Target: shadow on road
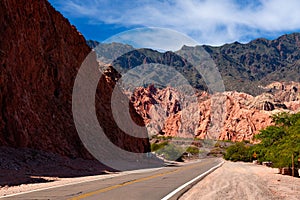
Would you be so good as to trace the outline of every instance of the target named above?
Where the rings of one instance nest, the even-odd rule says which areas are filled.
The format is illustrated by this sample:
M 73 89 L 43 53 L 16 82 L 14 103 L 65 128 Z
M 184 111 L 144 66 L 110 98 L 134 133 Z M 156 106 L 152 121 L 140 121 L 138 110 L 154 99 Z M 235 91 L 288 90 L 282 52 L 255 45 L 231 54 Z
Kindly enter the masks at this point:
M 14 186 L 23 184 L 34 183 L 39 183 L 52 182 L 59 178 L 66 178 L 87 176 L 107 174 L 107 171 L 112 172 L 116 171 L 102 164 L 96 160 L 86 160 L 79 158 L 73 158 L 65 157 L 52 153 L 45 152 L 26 148 L 22 149 L 16 149 L 8 147 L 0 147 L 0 187 L 9 186 Z

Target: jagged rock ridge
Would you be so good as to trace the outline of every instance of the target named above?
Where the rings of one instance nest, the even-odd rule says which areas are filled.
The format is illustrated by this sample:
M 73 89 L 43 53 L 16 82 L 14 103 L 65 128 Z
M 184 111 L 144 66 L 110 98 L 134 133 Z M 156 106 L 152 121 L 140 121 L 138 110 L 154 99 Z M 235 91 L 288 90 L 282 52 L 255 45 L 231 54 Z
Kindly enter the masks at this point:
M 184 137 L 210 138 L 220 140 L 227 140 L 238 141 L 247 140 L 251 141 L 254 135 L 259 133 L 260 130 L 272 124 L 271 115 L 281 112 L 300 112 L 300 93 L 299 95 L 300 84 L 295 82 L 284 83 L 282 82 L 275 82 L 265 87 L 269 92 L 255 97 L 246 93 L 232 92 L 227 92 L 211 95 L 206 92 L 196 93 L 199 103 L 191 103 L 186 107 L 193 112 L 189 112 L 188 119 L 182 115 L 181 105 L 177 103 L 180 102 L 180 94 L 175 89 L 171 88 L 157 89 L 153 85 L 146 88 L 138 87 L 133 94 L 131 100 L 137 111 L 144 119 L 150 133 L 154 135 L 158 134 L 167 136 Z M 191 127 L 192 131 L 188 133 L 179 131 L 183 125 Z M 194 125 L 192 122 L 195 118 L 199 119 L 196 129 L 193 129 Z
M 300 33 L 295 33 L 282 36 L 275 40 L 259 39 L 254 40 L 246 44 L 242 44 L 237 42 L 231 44 L 227 44 L 219 47 L 214 47 L 205 45 L 201 46 L 212 58 L 220 72 L 225 85 L 226 91 L 231 91 L 246 92 L 254 95 L 258 95 L 266 91 L 258 86 L 270 84 L 275 81 L 291 81 L 300 82 Z M 184 75 L 193 87 L 202 90 L 207 90 L 207 87 L 199 73 L 193 69 L 193 66 L 185 59 L 177 55 L 180 51 L 190 47 L 184 46 L 177 52 L 168 52 L 162 53 L 149 49 L 136 49 L 119 56 L 114 60 L 113 64 L 118 69 L 126 71 L 142 64 L 156 63 L 174 66 L 178 71 Z M 120 43 L 115 50 L 120 49 Z M 113 45 L 108 47 L 111 51 Z M 198 48 L 194 47 L 195 51 Z M 103 45 L 101 48 L 105 48 Z

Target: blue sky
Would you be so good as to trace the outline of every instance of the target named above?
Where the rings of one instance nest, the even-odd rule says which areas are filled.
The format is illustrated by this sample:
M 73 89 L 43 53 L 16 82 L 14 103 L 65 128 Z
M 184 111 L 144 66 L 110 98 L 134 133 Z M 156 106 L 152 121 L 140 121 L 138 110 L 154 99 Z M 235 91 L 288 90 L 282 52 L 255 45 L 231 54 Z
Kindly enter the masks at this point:
M 275 38 L 283 34 L 295 32 L 300 32 L 300 1 L 296 0 L 247 0 L 243 1 L 235 0 L 48 0 L 52 5 L 66 17 L 68 18 L 87 39 L 102 41 L 114 35 L 124 31 L 142 27 L 151 27 L 168 28 L 185 34 L 195 40 L 200 44 L 207 44 L 216 46 L 237 41 L 244 43 L 256 38 L 264 37 L 270 39 Z

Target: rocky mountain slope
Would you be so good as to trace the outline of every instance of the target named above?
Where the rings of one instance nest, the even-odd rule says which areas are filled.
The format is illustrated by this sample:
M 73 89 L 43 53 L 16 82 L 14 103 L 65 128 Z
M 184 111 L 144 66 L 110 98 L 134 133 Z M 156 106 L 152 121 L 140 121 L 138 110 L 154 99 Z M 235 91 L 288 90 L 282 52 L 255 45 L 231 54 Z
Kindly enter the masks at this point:
M 270 117 L 274 113 L 282 111 L 299 111 L 299 79 L 300 75 L 299 66 L 299 43 L 300 33 L 285 35 L 275 40 L 258 39 L 246 44 L 234 43 L 218 47 L 202 46 L 213 60 L 220 72 L 225 85 L 226 92 L 219 94 L 208 94 L 206 85 L 203 78 L 188 60 L 180 56 L 186 52 L 194 56 L 202 50 L 197 47 L 189 47 L 185 46 L 177 52 L 168 52 L 162 53 L 149 49 L 136 49 L 131 51 L 127 48 L 124 54 L 111 61 L 112 65 L 123 74 L 130 72 L 128 78 L 123 80 L 130 85 L 136 84 L 140 86 L 131 94 L 131 100 L 138 113 L 142 116 L 151 135 L 160 134 L 169 136 L 208 138 L 237 141 L 249 140 L 262 129 L 266 127 L 272 123 Z M 174 81 L 178 83 L 182 80 L 172 77 L 172 73 L 165 66 L 172 66 L 188 80 L 189 84 L 198 89 L 196 93 L 200 103 L 188 103 L 187 108 L 189 116 L 183 114 L 182 95 L 174 88 L 162 84 L 169 83 L 174 85 Z M 103 55 L 106 48 L 112 50 L 116 47 L 123 51 L 125 45 L 107 44 L 101 44 L 97 47 L 99 55 Z M 137 66 L 152 66 L 152 71 L 147 68 L 143 67 L 144 71 L 134 70 Z M 146 85 L 147 78 L 151 80 Z M 149 85 L 152 81 L 155 85 Z M 194 120 L 198 120 L 196 126 Z M 155 69 L 160 68 L 159 72 Z
M 228 44 L 218 48 L 214 47 L 204 46 L 204 49 L 209 52 L 219 68 L 225 82 L 226 88 L 229 91 L 234 90 L 251 93 L 252 94 L 258 94 L 257 85 L 264 85 L 269 84 L 275 81 L 293 81 L 300 82 L 300 67 L 299 63 L 300 55 L 300 33 L 295 33 L 293 34 L 284 35 L 274 40 L 258 39 L 254 40 L 247 44 L 241 44 L 237 42 L 232 44 Z
M 25 1 L 15 0 L 1 0 L 0 5 L 0 21 L 1 25 L 0 34 L 0 64 L 1 68 L 0 75 L 0 145 L 15 147 L 26 147 L 53 152 L 62 155 L 72 157 L 92 158 L 92 156 L 87 152 L 78 136 L 74 123 L 72 113 L 72 91 L 76 74 L 86 56 L 90 53 L 91 49 L 87 45 L 85 39 L 72 25 L 45 0 L 36 1 L 32 0 Z M 115 80 L 110 77 L 118 74 L 111 74 L 100 80 L 98 91 L 103 92 L 97 95 L 98 115 L 107 134 L 115 144 L 129 151 L 142 152 L 149 150 L 149 142 L 145 139 L 138 139 L 124 136 L 124 133 L 111 122 L 112 116 L 111 110 L 107 107 L 101 107 L 102 104 L 108 104 L 109 97 Z M 140 121 L 139 116 L 134 114 L 136 121 Z
M 132 93 L 128 93 L 137 112 L 142 116 L 151 135 L 160 134 L 173 136 L 207 138 L 212 137 L 216 139 L 231 140 L 249 140 L 263 128 L 271 124 L 270 115 L 282 111 L 299 111 L 299 90 L 300 64 L 299 60 L 300 56 L 299 45 L 300 33 L 284 35 L 275 40 L 257 39 L 245 44 L 241 44 L 237 42 L 219 47 L 213 47 L 204 45 L 200 47 L 190 47 L 184 46 L 178 52 L 166 52 L 162 53 L 151 49 L 131 49 L 126 45 L 114 43 L 110 44 L 99 44 L 96 48 L 99 60 L 108 61 L 102 57 L 109 57 L 109 61 L 121 74 L 130 74 L 124 81 L 129 85 L 136 85 L 143 86 L 138 88 Z M 220 72 L 224 83 L 226 92 L 212 95 L 207 86 L 205 80 L 188 59 L 201 54 L 204 48 Z M 181 94 L 174 88 L 164 85 L 164 83 L 180 85 L 181 79 L 174 78 L 172 73 L 165 66 L 171 66 L 183 76 L 196 90 L 199 103 L 190 103 L 187 107 L 191 116 L 187 117 L 182 114 Z M 135 70 L 137 66 L 147 66 L 143 71 Z M 196 127 L 192 120 L 198 119 Z M 180 57 L 187 54 L 187 58 Z M 112 55 L 112 51 L 117 53 Z M 157 68 L 161 69 L 157 73 Z M 221 112 L 223 108 L 226 112 Z
M 295 33 L 282 36 L 275 40 L 259 39 L 254 40 L 246 44 L 242 44 L 237 42 L 231 44 L 227 44 L 219 47 L 206 46 L 206 45 L 201 46 L 211 57 L 218 68 L 224 82 L 226 91 L 231 91 L 246 92 L 255 95 L 260 94 L 265 91 L 257 86 L 269 84 L 275 81 L 291 81 L 300 82 L 300 33 Z M 127 52 L 114 60 L 113 65 L 118 69 L 126 71 L 142 64 L 156 63 L 174 66 L 176 70 L 183 74 L 194 88 L 206 91 L 207 87 L 201 76 L 192 66 L 187 60 L 178 55 L 183 50 L 189 47 L 184 46 L 179 52 L 168 52 L 162 53 L 149 49 L 138 49 Z M 116 49 L 120 49 L 121 44 L 118 45 Z M 101 46 L 102 50 L 108 47 Z M 191 51 L 196 50 L 198 48 L 192 48 Z M 111 50 L 113 45 L 108 48 Z M 88 44 L 96 44 L 91 42 Z
M 171 88 L 157 89 L 152 85 L 146 88 L 137 88 L 133 94 L 131 99 L 138 113 L 143 117 L 149 131 L 153 135 L 159 134 L 167 136 L 180 137 L 212 138 L 213 139 L 238 141 L 247 140 L 252 141 L 253 135 L 258 134 L 261 129 L 271 125 L 272 122 L 270 118 L 271 115 L 280 112 L 300 112 L 300 84 L 295 82 L 275 82 L 263 88 L 269 91 L 255 97 L 246 93 L 234 92 L 227 92 L 211 95 L 206 92 L 196 94 L 199 102 L 189 104 L 183 109 L 183 105 L 179 103 L 182 97 L 175 89 Z M 184 109 L 188 110 L 188 114 L 183 114 Z M 196 126 L 193 123 L 194 119 L 198 120 Z M 189 131 L 181 131 L 184 129 Z

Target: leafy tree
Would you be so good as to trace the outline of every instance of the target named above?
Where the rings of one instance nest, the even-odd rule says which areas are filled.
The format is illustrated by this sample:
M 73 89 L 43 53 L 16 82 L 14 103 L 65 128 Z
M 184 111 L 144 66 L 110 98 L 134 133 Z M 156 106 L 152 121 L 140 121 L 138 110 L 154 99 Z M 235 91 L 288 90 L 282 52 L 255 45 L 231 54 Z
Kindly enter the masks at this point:
M 272 161 L 275 167 L 286 167 L 292 165 L 292 155 L 294 154 L 296 158 L 299 157 L 300 151 L 300 113 L 294 114 L 285 113 L 282 113 L 272 116 L 273 121 L 276 125 L 270 126 L 263 130 L 255 138 L 261 141 L 260 143 L 252 148 L 257 151 L 259 160 L 262 161 Z
M 274 167 L 279 167 L 277 168 L 292 166 L 292 155 L 294 155 L 296 161 L 300 156 L 300 113 L 295 114 L 283 113 L 271 116 L 275 125 L 270 126 L 260 131 L 260 134 L 256 135 L 255 137 L 260 143 L 252 146 L 248 146 L 243 143 L 237 143 L 234 145 L 227 148 L 224 158 L 228 160 L 237 161 L 250 161 L 255 158 L 252 156 L 255 154 L 257 159 L 261 162 L 266 161 L 272 161 Z M 296 162 L 296 167 L 300 165 Z

